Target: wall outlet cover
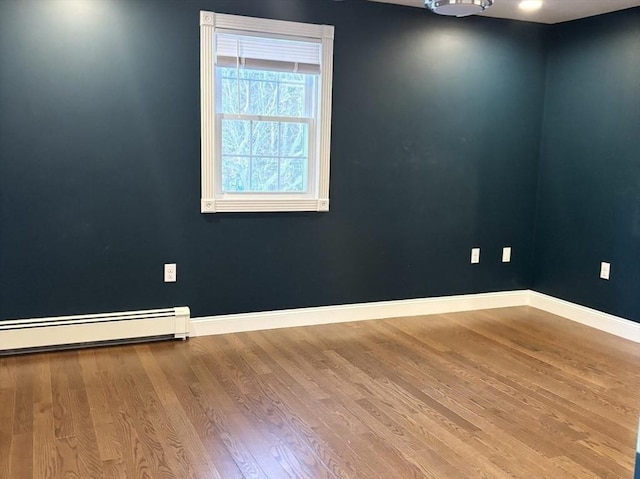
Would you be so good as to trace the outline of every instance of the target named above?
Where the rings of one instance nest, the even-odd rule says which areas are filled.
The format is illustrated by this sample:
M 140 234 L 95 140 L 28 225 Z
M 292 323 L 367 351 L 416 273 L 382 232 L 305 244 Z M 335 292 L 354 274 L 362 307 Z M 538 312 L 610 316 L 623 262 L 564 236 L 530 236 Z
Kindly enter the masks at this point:
M 174 264 L 165 264 L 164 267 L 164 282 L 176 282 L 177 280 L 177 266 L 174 262 Z

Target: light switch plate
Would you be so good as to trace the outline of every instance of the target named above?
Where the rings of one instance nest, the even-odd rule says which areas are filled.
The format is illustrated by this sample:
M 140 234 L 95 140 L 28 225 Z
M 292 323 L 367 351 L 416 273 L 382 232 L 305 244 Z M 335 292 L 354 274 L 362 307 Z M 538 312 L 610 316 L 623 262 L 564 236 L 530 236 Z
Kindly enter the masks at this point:
M 511 261 L 511 247 L 504 247 L 502 253 L 502 262 L 507 263 Z
M 478 264 L 480 261 L 480 248 L 472 248 L 471 253 L 471 263 L 474 264 Z
M 602 279 L 609 280 L 610 276 L 610 263 L 606 262 L 601 262 L 600 277 Z

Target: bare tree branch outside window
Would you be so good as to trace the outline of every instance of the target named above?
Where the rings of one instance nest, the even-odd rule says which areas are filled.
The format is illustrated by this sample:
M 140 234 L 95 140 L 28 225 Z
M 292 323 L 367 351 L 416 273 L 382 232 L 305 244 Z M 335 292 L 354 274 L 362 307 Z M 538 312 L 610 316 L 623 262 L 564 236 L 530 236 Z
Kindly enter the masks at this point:
M 295 73 L 218 67 L 218 73 L 221 83 L 221 113 L 226 114 L 222 121 L 222 191 L 227 192 L 305 192 L 307 187 L 309 131 L 312 105 L 307 104 L 313 96 L 308 90 L 316 88 L 317 76 Z

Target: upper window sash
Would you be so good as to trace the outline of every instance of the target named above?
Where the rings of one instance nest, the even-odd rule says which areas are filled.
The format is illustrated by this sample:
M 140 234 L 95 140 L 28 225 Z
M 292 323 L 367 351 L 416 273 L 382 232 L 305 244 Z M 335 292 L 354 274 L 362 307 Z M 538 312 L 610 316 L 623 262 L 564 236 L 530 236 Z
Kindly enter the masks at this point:
M 243 77 L 241 73 L 244 69 L 229 67 L 221 67 L 234 72 L 233 76 L 224 75 L 224 70 L 218 69 L 215 73 L 215 98 L 221 101 L 216 102 L 216 114 L 248 116 L 255 116 L 258 121 L 268 117 L 275 121 L 281 118 L 286 122 L 290 118 L 301 118 L 316 119 L 316 111 L 318 100 L 318 92 L 321 79 L 319 75 L 303 74 L 303 81 L 278 78 L 259 78 Z M 302 111 L 298 113 L 286 113 L 280 110 L 279 105 L 276 106 L 277 112 L 254 111 L 256 110 L 248 107 L 246 100 L 250 101 L 251 94 L 249 89 L 252 82 L 259 82 L 275 84 L 279 92 L 284 88 L 296 88 L 302 91 Z M 227 85 L 231 84 L 235 89 L 234 93 L 224 92 L 222 83 L 227 81 Z M 265 70 L 261 69 L 257 71 L 277 72 L 282 73 L 277 70 Z M 277 103 L 280 97 L 278 92 Z M 241 96 L 245 102 L 241 102 Z

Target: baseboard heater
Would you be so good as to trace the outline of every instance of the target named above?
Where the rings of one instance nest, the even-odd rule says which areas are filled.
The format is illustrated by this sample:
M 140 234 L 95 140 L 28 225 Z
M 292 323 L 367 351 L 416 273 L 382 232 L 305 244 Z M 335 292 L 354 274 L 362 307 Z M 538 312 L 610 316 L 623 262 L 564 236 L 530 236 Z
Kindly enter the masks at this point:
M 0 321 L 0 354 L 9 354 L 36 350 L 78 347 L 117 342 L 129 342 L 158 339 L 185 339 L 189 336 L 190 311 L 187 306 L 161 309 L 55 317 L 47 318 Z

